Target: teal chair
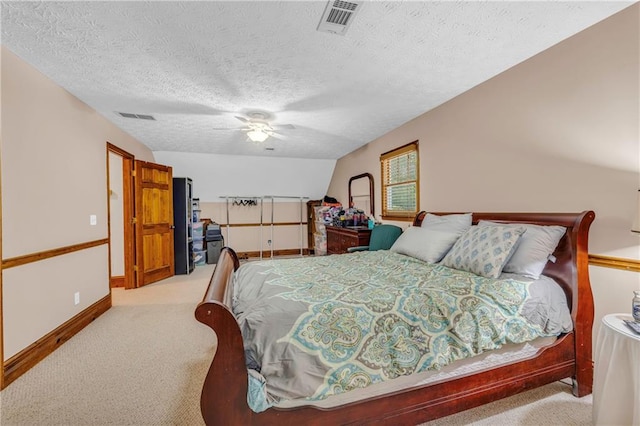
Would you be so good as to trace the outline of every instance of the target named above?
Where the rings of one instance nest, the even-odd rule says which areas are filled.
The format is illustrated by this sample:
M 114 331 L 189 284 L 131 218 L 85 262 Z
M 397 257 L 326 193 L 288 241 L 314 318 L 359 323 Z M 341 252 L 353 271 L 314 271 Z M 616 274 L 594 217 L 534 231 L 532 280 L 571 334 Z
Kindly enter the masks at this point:
M 390 249 L 402 232 L 402 228 L 395 225 L 387 224 L 381 224 L 374 227 L 371 232 L 369 244 L 368 246 L 363 246 L 351 247 L 346 250 L 350 253 L 357 251 L 369 251 L 386 250 Z

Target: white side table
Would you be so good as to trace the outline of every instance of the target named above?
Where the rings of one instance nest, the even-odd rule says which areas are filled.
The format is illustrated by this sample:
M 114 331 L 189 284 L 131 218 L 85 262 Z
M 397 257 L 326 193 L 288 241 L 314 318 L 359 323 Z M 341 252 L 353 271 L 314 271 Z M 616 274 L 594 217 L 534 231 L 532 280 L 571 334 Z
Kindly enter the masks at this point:
M 598 334 L 595 352 L 595 365 L 593 395 L 593 420 L 595 425 L 640 425 L 640 335 L 635 334 L 623 323 L 623 319 L 632 319 L 631 315 L 621 314 L 609 314 L 604 317 Z

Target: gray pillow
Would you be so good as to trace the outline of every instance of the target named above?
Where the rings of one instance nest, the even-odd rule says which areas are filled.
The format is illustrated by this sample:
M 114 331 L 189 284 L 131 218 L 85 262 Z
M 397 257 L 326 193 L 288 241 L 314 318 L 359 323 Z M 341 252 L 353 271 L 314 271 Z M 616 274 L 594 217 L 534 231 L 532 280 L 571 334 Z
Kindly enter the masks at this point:
M 389 250 L 402 254 L 413 257 L 428 263 L 435 263 L 441 260 L 454 244 L 459 237 L 471 226 L 471 213 L 467 214 L 457 214 L 440 216 L 431 214 L 427 214 L 420 227 L 409 227 L 400 236 Z
M 472 213 L 442 215 L 438 215 L 427 213 L 421 225 L 422 228 L 428 228 L 433 230 L 444 231 L 457 234 L 458 236 L 463 234 L 467 230 L 469 229 L 472 223 Z
M 527 276 L 535 279 L 539 278 L 545 267 L 550 256 L 554 251 L 562 237 L 566 233 L 566 228 L 561 226 L 545 226 L 530 224 L 505 224 L 494 222 L 480 220 L 477 226 L 500 226 L 523 227 L 526 229 L 512 255 L 508 260 L 503 269 L 504 272 Z
M 458 237 L 456 234 L 419 227 L 412 226 L 406 229 L 395 242 L 390 250 L 397 253 L 406 255 L 423 261 L 429 263 L 435 263 L 441 260 L 442 258 L 454 244 Z

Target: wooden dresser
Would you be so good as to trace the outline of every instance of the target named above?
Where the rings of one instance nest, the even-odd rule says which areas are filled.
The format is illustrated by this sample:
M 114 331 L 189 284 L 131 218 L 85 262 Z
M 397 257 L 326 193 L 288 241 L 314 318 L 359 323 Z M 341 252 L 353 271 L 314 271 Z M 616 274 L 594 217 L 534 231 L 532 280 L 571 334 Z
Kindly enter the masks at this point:
M 326 226 L 327 242 L 327 254 L 337 254 L 346 253 L 348 247 L 365 246 L 369 245 L 371 231 L 367 226 L 345 227 Z

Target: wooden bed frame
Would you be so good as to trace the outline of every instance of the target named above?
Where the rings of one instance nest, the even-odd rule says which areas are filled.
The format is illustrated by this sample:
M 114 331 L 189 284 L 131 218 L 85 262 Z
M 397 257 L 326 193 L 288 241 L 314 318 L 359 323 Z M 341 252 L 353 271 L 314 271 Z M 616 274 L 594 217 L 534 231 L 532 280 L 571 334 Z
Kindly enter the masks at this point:
M 559 282 L 567 295 L 575 330 L 559 337 L 554 344 L 539 350 L 535 357 L 460 377 L 383 395 L 329 409 L 322 409 L 309 406 L 288 409 L 270 408 L 259 414 L 252 411 L 247 404 L 248 377 L 240 328 L 230 309 L 231 291 L 230 279 L 240 264 L 234 251 L 228 247 L 223 249 L 203 300 L 196 309 L 195 315 L 198 320 L 211 328 L 217 336 L 217 349 L 204 383 L 201 398 L 201 411 L 207 425 L 313 425 L 368 424 L 411 425 L 452 414 L 569 377 L 573 378 L 573 394 L 579 397 L 591 394 L 593 373 L 592 348 L 592 328 L 594 307 L 588 271 L 588 233 L 595 216 L 594 212 L 587 211 L 580 213 L 473 213 L 474 224 L 480 219 L 514 223 L 522 222 L 543 225 L 559 225 L 567 227 L 567 232 L 554 253 L 556 263 L 548 262 L 544 273 Z M 414 220 L 414 225 L 419 226 L 426 213 L 421 211 Z

